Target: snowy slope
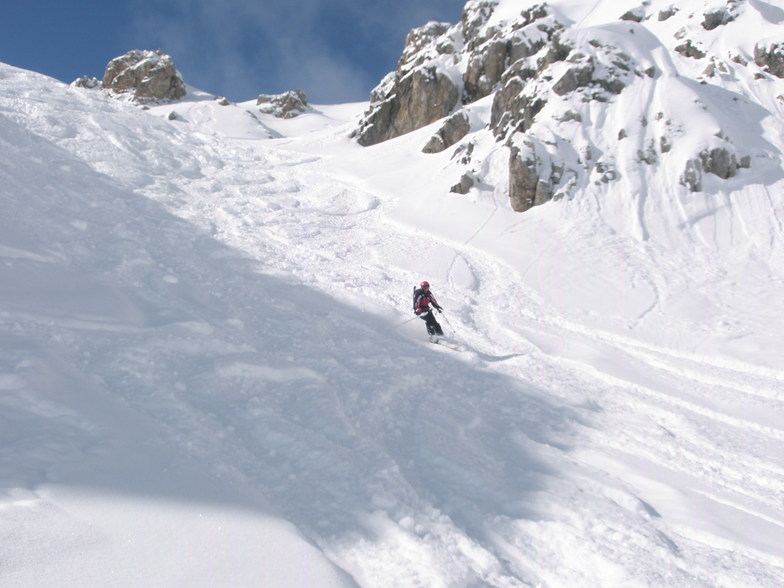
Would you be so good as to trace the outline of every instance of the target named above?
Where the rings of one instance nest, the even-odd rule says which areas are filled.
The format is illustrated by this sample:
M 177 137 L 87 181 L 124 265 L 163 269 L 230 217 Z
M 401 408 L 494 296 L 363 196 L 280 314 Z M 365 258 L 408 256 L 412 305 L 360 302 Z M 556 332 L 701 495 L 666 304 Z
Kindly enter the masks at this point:
M 766 73 L 754 61 L 755 45 L 775 36 L 784 20 L 783 8 L 762 2 L 600 2 L 552 2 L 543 26 L 560 23 L 560 42 L 572 48 L 567 61 L 557 61 L 527 83 L 524 93 L 547 101 L 528 129 L 508 139 L 535 142 L 537 166 L 560 168 L 559 204 L 517 219 L 516 231 L 506 231 L 510 221 L 495 211 L 508 209 L 509 147 L 490 132 L 492 95 L 461 107 L 470 117 L 473 132 L 455 148 L 423 158 L 418 152 L 440 123 L 401 139 L 392 147 L 379 146 L 383 158 L 401 156 L 373 189 L 382 190 L 393 184 L 412 196 L 402 212 L 404 222 L 451 237 L 450 216 L 481 216 L 485 223 L 458 223 L 458 239 L 499 256 L 513 268 L 521 268 L 537 293 L 582 324 L 596 314 L 601 325 L 646 332 L 646 337 L 670 345 L 674 330 L 685 349 L 718 344 L 722 353 L 775 367 L 779 363 L 780 304 L 774 300 L 770 323 L 752 328 L 760 346 L 735 345 L 746 334 L 743 324 L 748 305 L 768 283 L 780 283 L 782 214 L 779 193 L 782 177 L 782 100 L 784 81 Z M 621 62 L 623 88 L 617 96 L 592 86 L 561 96 L 551 90 L 556 80 L 595 53 L 598 67 Z M 466 33 L 463 21 L 407 57 L 414 63 L 435 64 L 459 77 L 470 57 L 458 42 Z M 469 1 L 466 13 L 483 25 L 470 39 L 475 42 L 520 29 L 519 2 Z M 749 164 L 727 180 L 700 170 L 700 190 L 692 191 L 684 182 L 685 170 L 715 148 Z M 481 182 L 466 198 L 454 195 L 432 214 L 434 193 L 443 194 L 466 172 Z M 730 22 L 707 31 L 703 23 L 704 15 L 723 10 Z M 686 41 L 706 52 L 701 60 L 683 55 L 676 49 Z M 695 290 L 720 290 L 721 296 L 695 298 Z M 547 45 L 529 60 L 535 65 L 551 49 Z M 406 174 L 413 153 L 423 167 Z M 619 19 L 627 10 L 636 13 L 642 22 Z M 469 165 L 460 162 L 468 147 L 474 147 Z M 422 214 L 410 215 L 413 206 L 422 206 Z M 727 330 L 720 343 L 711 335 Z M 457 53 L 438 49 L 451 43 Z M 630 283 L 635 289 L 634 297 L 625 293 Z
M 0 66 L 0 396 L 0 584 L 18 586 L 779 586 L 784 580 L 782 315 L 781 179 L 772 171 L 763 183 L 736 182 L 689 197 L 631 175 L 623 192 L 596 192 L 514 214 L 504 193 L 481 186 L 465 196 L 448 195 L 450 154 L 424 155 L 418 151 L 437 125 L 374 147 L 360 148 L 346 137 L 366 104 L 319 107 L 288 122 L 249 113 L 253 103 L 223 106 L 194 90 L 184 102 L 144 110 L 11 67 Z M 411 285 L 428 278 L 446 309 L 447 346 L 428 345 L 421 321 L 408 322 Z M 501 152 L 491 137 L 477 133 L 478 149 L 486 151 L 487 178 L 501 177 Z M 619 107 L 607 124 L 613 133 L 629 122 Z M 598 19 L 605 2 L 570 18 Z M 489 101 L 473 104 L 473 116 L 489 117 Z M 646 187 L 648 197 L 630 203 L 622 198 Z M 754 128 L 740 140 L 755 143 Z

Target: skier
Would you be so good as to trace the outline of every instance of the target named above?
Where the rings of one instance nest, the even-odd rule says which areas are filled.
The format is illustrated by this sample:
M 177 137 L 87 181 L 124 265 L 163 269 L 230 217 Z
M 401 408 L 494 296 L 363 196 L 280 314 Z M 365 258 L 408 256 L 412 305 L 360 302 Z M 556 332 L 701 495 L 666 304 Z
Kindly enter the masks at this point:
M 431 338 L 437 340 L 437 336 L 443 336 L 443 332 L 441 326 L 437 321 L 430 307 L 430 304 L 441 313 L 442 309 L 431 292 L 429 283 L 426 280 L 420 283 L 420 288 L 414 290 L 413 303 L 415 314 L 426 322 L 427 331 Z

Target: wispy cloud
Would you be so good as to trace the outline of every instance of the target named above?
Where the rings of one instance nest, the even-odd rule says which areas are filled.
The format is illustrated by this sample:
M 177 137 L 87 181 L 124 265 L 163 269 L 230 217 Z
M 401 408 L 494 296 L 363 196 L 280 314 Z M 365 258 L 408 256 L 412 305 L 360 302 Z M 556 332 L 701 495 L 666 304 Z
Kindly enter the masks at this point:
M 459 17 L 464 0 L 382 0 L 371 2 L 363 0 L 202 0 L 132 0 L 133 20 L 127 31 L 129 41 L 146 43 L 145 48 L 160 48 L 173 55 L 187 82 L 210 92 L 223 93 L 236 100 L 250 99 L 261 93 L 277 93 L 289 89 L 303 89 L 312 101 L 324 103 L 366 100 L 370 90 L 386 72 L 394 69 L 408 31 L 433 19 L 455 22 Z

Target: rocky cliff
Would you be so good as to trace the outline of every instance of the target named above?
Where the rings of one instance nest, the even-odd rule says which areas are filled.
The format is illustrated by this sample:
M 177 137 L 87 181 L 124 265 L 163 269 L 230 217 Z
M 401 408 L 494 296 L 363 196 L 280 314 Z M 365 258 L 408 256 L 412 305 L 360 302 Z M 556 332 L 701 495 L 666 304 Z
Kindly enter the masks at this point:
M 703 191 L 707 176 L 728 181 L 744 170 L 753 175 L 756 158 L 768 170 L 782 154 L 765 146 L 763 117 L 776 114 L 777 105 L 759 95 L 775 95 L 784 102 L 784 43 L 776 39 L 757 39 L 750 33 L 758 22 L 784 19 L 784 12 L 761 2 L 741 0 L 707 0 L 695 11 L 671 2 L 610 2 L 586 3 L 582 11 L 565 2 L 538 3 L 501 0 L 470 0 L 457 24 L 430 23 L 409 33 L 397 69 L 386 76 L 370 95 L 370 107 L 352 134 L 363 147 L 377 144 L 441 121 L 422 151 L 433 154 L 452 148 L 457 192 L 468 192 L 472 183 L 465 178 L 482 179 L 483 160 L 503 149 L 508 159 L 508 183 L 494 189 L 507 191 L 512 208 L 519 211 L 578 193 L 581 189 L 613 185 L 626 174 L 667 173 L 674 184 L 689 192 Z M 484 149 L 470 149 L 491 133 L 495 146 Z

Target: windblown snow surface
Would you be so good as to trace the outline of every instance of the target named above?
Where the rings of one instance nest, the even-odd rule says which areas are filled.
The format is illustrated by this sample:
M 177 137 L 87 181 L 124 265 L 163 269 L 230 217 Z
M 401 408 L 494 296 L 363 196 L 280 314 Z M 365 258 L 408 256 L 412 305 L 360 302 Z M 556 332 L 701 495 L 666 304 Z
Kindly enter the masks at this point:
M 762 183 L 707 178 L 705 192 L 689 193 L 668 174 L 622 170 L 625 181 L 515 214 L 503 189 L 481 185 L 466 196 L 448 194 L 450 154 L 420 154 L 434 126 L 368 149 L 346 138 L 367 103 L 322 107 L 289 121 L 249 115 L 253 103 L 223 106 L 193 88 L 184 102 L 146 110 L 6 65 L 0 67 L 0 585 L 17 587 L 70 586 L 456 587 L 467 586 L 784 586 L 784 268 L 782 162 L 758 156 L 751 169 L 768 170 Z M 428 344 L 424 324 L 409 312 L 412 285 L 428 279 L 444 307 L 445 345 Z M 781 111 L 749 123 L 748 142 L 765 129 L 770 153 L 782 147 Z M 477 142 L 487 155 L 486 178 L 502 177 L 507 161 L 500 144 L 478 132 Z M 602 121 L 613 135 L 636 113 L 628 103 Z M 490 117 L 487 101 L 474 105 L 475 117 Z M 674 71 L 658 83 L 680 87 Z M 780 9 L 755 1 L 773 19 Z

